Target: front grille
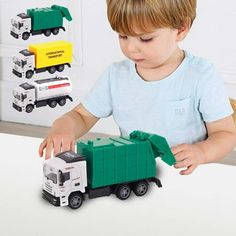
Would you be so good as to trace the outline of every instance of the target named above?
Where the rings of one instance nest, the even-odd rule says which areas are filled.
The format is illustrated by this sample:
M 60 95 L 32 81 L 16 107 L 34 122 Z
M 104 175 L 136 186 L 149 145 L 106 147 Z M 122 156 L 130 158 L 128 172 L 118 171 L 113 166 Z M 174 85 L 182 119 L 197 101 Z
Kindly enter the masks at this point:
M 52 193 L 52 186 L 51 186 L 47 183 L 45 183 L 45 190 L 50 193 Z

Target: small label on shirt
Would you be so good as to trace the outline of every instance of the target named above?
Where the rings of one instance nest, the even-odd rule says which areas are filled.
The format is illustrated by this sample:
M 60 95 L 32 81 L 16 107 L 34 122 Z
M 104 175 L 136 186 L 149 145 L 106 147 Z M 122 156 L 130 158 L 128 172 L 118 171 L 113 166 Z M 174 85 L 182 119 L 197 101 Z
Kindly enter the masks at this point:
M 185 108 L 176 108 L 175 111 L 175 115 L 182 116 L 185 114 Z

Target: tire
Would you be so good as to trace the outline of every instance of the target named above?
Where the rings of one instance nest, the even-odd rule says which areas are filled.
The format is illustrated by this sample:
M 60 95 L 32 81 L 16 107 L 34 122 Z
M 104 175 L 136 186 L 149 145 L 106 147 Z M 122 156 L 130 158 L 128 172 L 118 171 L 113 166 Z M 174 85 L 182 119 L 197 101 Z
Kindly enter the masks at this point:
M 119 185 L 116 191 L 116 197 L 120 199 L 121 200 L 125 200 L 129 198 L 131 193 L 131 189 L 129 185 L 127 184 L 123 184 Z
M 22 38 L 23 40 L 27 40 L 30 36 L 30 33 L 26 32 L 22 34 Z
M 48 104 L 51 108 L 55 108 L 57 105 L 57 101 L 56 100 L 52 100 L 48 102 Z
M 58 72 L 62 72 L 64 70 L 65 66 L 64 65 L 60 65 L 56 67 L 56 68 Z
M 59 32 L 59 28 L 54 28 L 53 30 L 52 28 L 52 33 L 53 35 L 57 35 Z
M 134 192 L 136 196 L 142 196 L 146 194 L 148 190 L 148 183 L 145 181 L 140 181 L 134 184 L 133 192 Z
M 33 111 L 34 107 L 32 104 L 30 104 L 26 106 L 26 111 L 27 113 L 31 113 Z
M 30 70 L 26 72 L 26 78 L 29 79 L 33 77 L 34 71 Z
M 64 106 L 66 104 L 66 100 L 67 99 L 63 98 L 59 100 L 58 103 L 60 106 Z
M 48 71 L 50 74 L 54 74 L 56 72 L 56 68 L 57 67 L 53 66 L 48 68 Z
M 73 209 L 78 209 L 80 206 L 81 208 L 81 206 L 83 202 L 83 194 L 79 192 L 75 193 L 72 193 L 69 198 L 69 207 Z
M 49 37 L 51 34 L 51 30 L 49 29 L 45 30 L 43 32 L 46 37 Z

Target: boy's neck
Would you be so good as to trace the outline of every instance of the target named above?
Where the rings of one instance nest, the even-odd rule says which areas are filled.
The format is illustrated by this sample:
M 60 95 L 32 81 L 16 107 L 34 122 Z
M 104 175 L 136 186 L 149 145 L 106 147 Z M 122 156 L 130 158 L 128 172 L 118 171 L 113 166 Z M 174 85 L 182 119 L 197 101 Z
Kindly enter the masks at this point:
M 179 66 L 181 64 L 185 57 L 185 55 L 184 51 L 179 48 L 176 49 L 176 50 L 170 58 L 164 64 L 159 66 L 160 67 L 152 68 L 141 68 L 136 65 L 136 70 L 139 76 L 145 81 L 158 81 L 164 79 L 174 72 Z

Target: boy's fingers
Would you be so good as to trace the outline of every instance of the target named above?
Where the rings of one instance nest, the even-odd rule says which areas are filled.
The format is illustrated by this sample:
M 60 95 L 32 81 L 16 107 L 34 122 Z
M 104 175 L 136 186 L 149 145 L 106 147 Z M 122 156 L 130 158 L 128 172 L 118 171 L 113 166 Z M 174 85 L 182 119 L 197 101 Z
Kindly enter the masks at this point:
M 196 165 L 192 165 L 190 166 L 185 170 L 180 171 L 180 174 L 183 175 L 188 175 L 192 173 L 196 168 L 197 166 Z
M 54 144 L 54 156 L 55 156 L 59 153 L 61 152 L 61 147 L 62 143 L 61 142 L 57 142 L 55 143 Z
M 178 169 L 178 168 L 182 168 L 190 166 L 192 164 L 190 160 L 188 158 L 180 162 L 178 162 L 173 166 Z
M 50 158 L 51 156 L 52 151 L 53 147 L 53 143 L 51 142 L 47 144 L 45 154 L 45 158 L 46 160 Z
M 71 142 L 69 141 L 65 141 L 62 143 L 62 147 L 60 148 L 62 148 L 62 152 L 66 151 L 71 150 Z
M 44 156 L 43 155 L 43 151 L 46 145 L 46 140 L 45 140 L 40 144 L 38 152 L 40 157 Z
M 182 151 L 183 149 L 184 151 L 185 144 L 179 144 L 181 145 L 177 145 L 171 148 L 171 150 L 174 155 Z
M 175 153 L 175 158 L 177 162 L 183 161 L 189 157 L 189 153 L 187 151 L 184 151 L 180 152 L 176 154 Z
M 74 153 L 75 151 L 75 141 L 72 141 L 71 144 L 70 151 L 71 149 Z

